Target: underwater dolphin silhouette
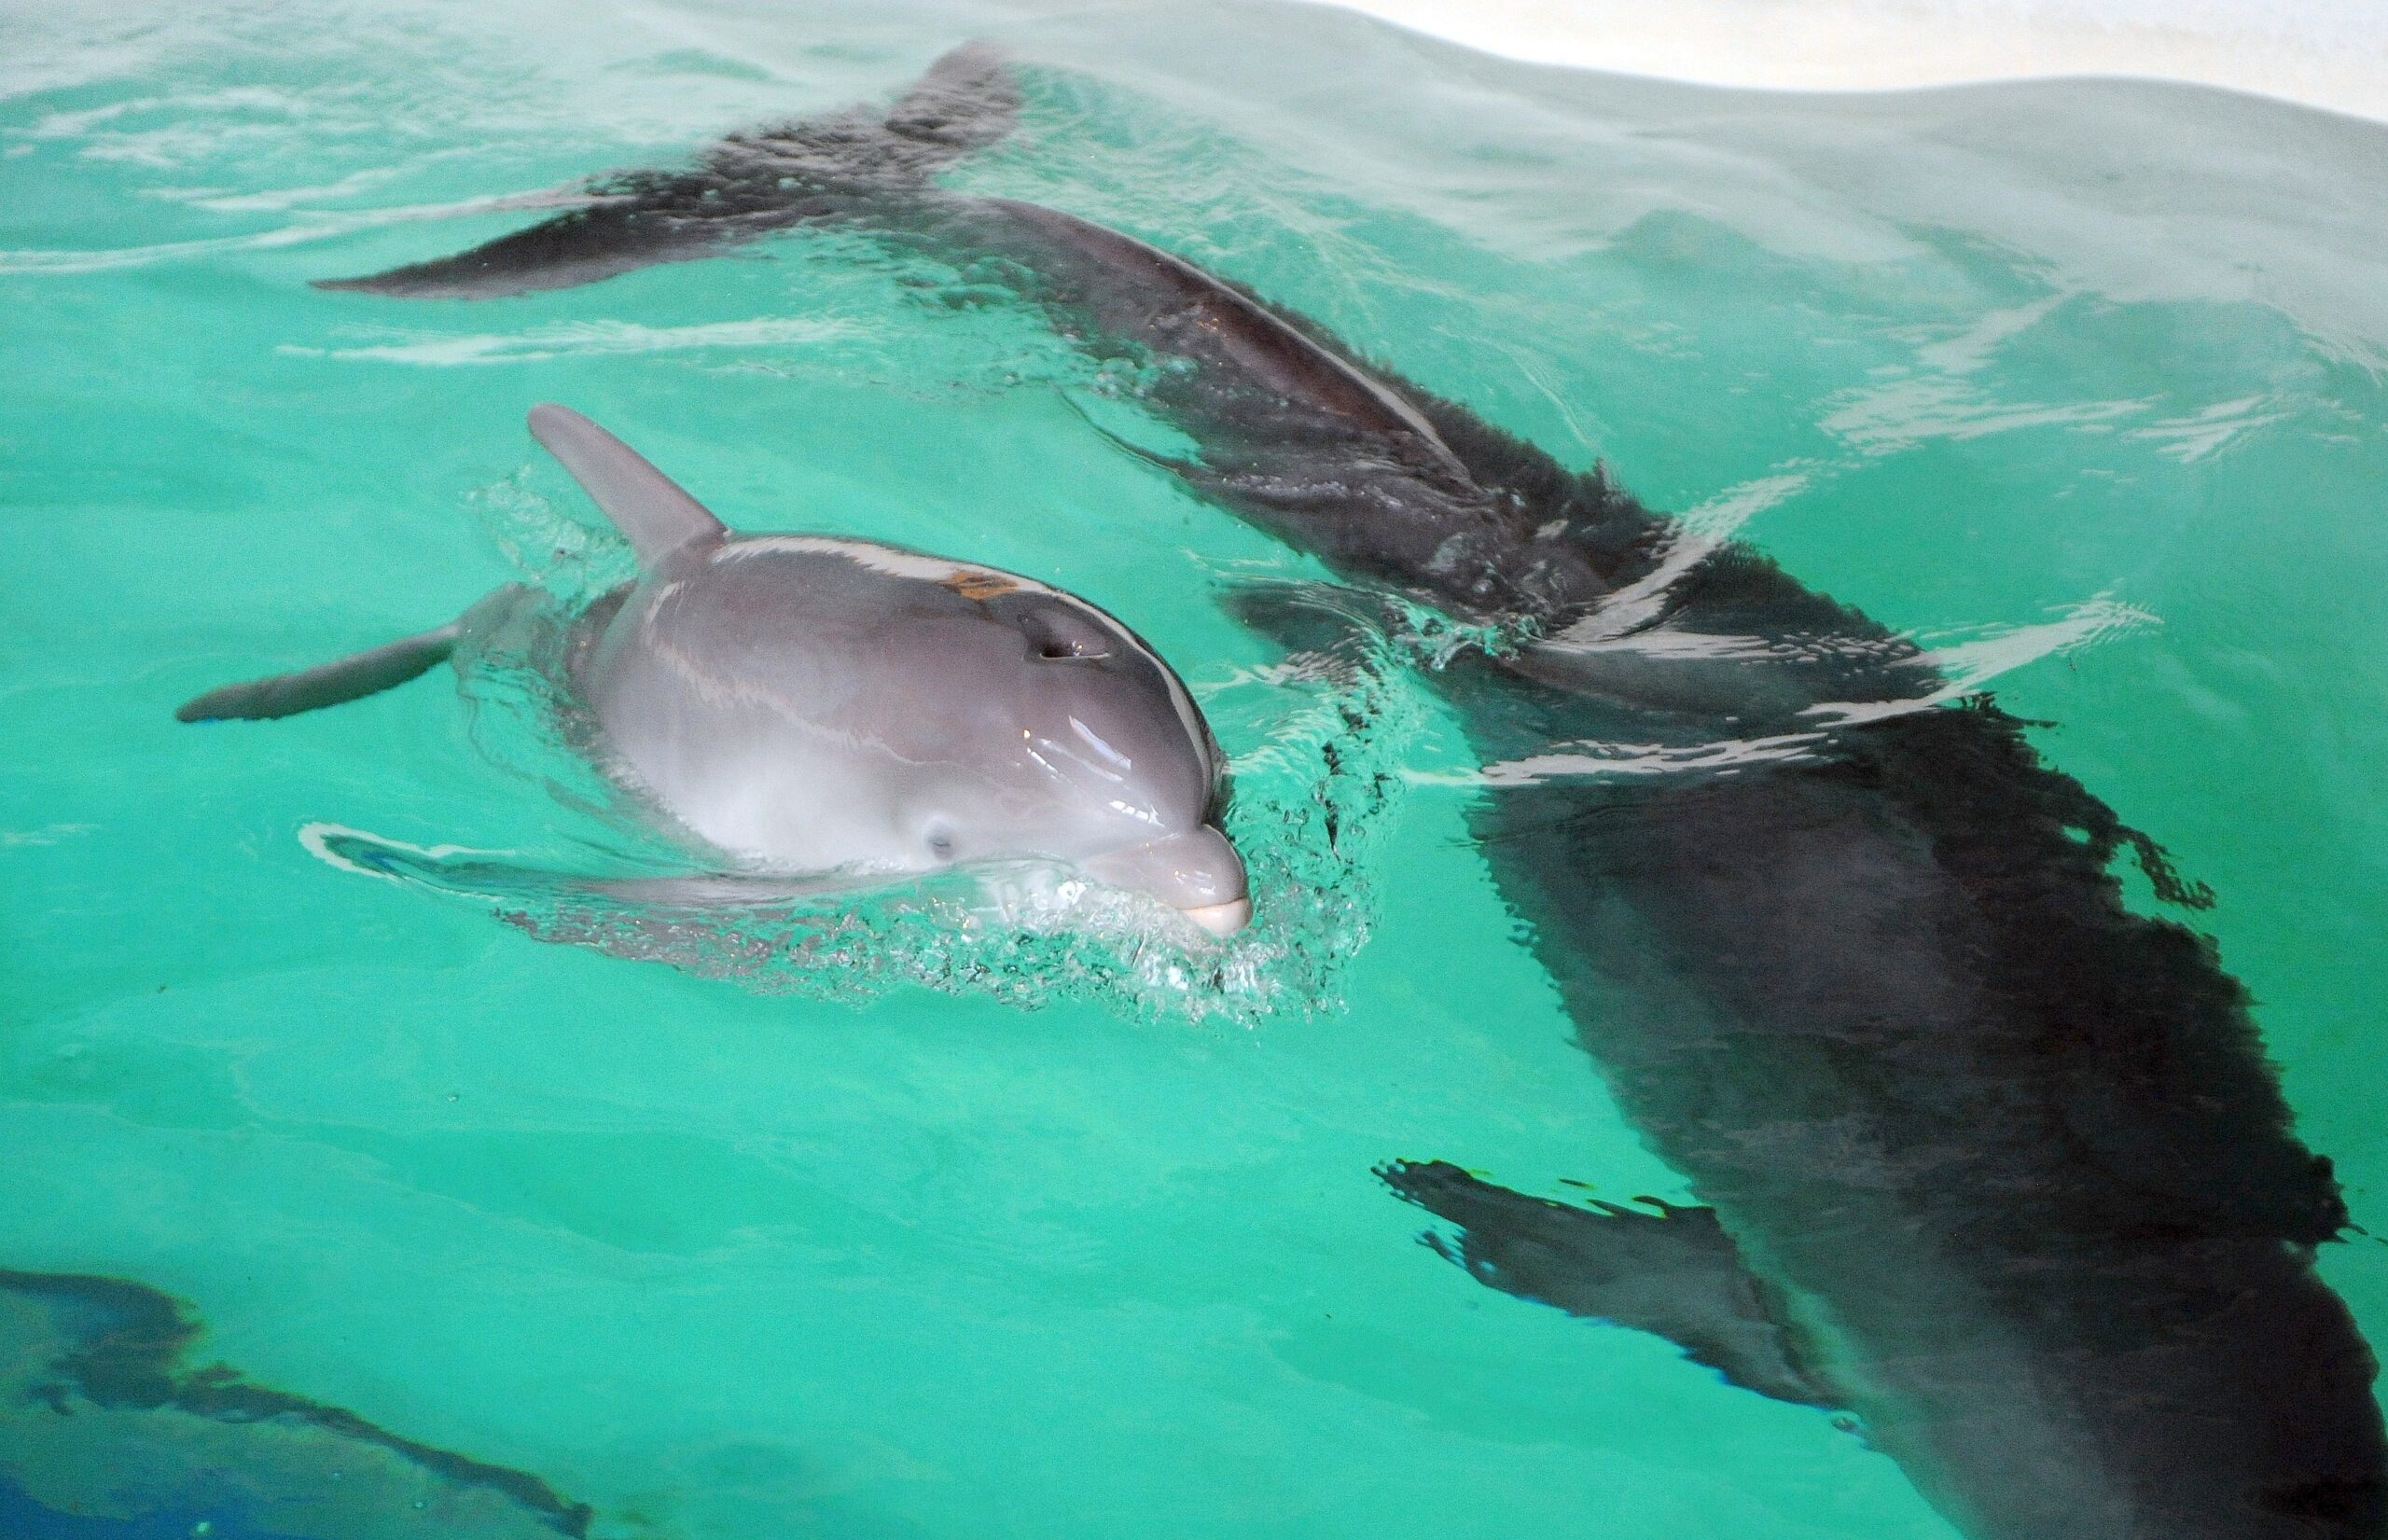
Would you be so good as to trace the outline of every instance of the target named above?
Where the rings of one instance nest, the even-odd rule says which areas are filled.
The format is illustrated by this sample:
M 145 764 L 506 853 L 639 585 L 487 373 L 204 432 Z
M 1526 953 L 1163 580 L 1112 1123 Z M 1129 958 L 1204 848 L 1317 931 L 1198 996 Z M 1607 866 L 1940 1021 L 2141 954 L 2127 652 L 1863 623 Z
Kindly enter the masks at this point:
M 1019 97 L 1001 57 L 976 47 L 947 56 L 897 104 L 734 137 L 686 173 L 638 173 L 603 185 L 612 199 L 460 255 L 331 286 L 399 295 L 491 297 L 579 282 L 804 222 L 849 220 L 1002 270 L 1070 336 L 1136 344 L 1180 367 L 1154 371 L 1143 401 L 1201 448 L 1170 468 L 1222 506 L 1321 556 L 1341 575 L 1508 628 L 1514 650 L 1465 653 L 1433 676 L 1487 760 L 1525 762 L 1589 742 L 1771 744 L 1723 774 L 1540 779 L 1490 792 L 1470 814 L 1483 853 L 1621 1110 L 1704 1206 L 1585 1209 L 1513 1194 L 1441 1162 L 1386 1166 L 1394 1190 L 1464 1228 L 1437 1243 L 1483 1282 L 1526 1298 L 1666 1335 L 1743 1387 L 1844 1411 L 1973 1540 L 2358 1540 L 2388 1534 L 2388 1459 L 2370 1351 L 2312 1259 L 2348 1223 L 2331 1165 L 2301 1145 L 2239 985 L 2205 937 L 2128 907 L 2111 864 L 2128 847 L 2169 903 L 2207 901 L 2081 784 L 2043 763 L 2018 722 L 1983 698 L 1940 704 L 1947 684 L 1916 647 L 1737 543 L 1701 541 L 1595 474 L 1585 475 L 1341 348 L 1325 330 L 1143 241 L 1052 209 L 939 190 L 927 173 L 1004 132 Z
M 1007 857 L 1067 862 L 1098 881 L 1154 895 L 1217 936 L 1238 931 L 1252 913 L 1243 863 L 1217 823 L 1226 784 L 1222 757 L 1198 706 L 1172 668 L 1119 621 L 1083 600 L 1019 575 L 847 537 L 731 534 L 713 514 L 623 443 L 576 411 L 542 404 L 529 425 L 635 548 L 643 574 L 591 604 L 564 636 L 564 672 L 597 726 L 601 765 L 745 876 L 865 880 Z M 355 700 L 411 679 L 448 658 L 467 635 L 497 624 L 521 590 L 502 589 L 446 626 L 307 671 L 220 687 L 180 707 L 182 720 L 278 717 Z

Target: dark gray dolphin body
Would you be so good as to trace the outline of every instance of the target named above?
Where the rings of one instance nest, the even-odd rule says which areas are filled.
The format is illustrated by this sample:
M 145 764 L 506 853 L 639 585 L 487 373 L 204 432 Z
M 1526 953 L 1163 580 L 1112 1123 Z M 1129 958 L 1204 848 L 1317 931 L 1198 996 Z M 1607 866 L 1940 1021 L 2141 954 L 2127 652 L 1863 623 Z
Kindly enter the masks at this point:
M 902 176 L 860 198 L 847 171 L 809 185 L 798 168 L 774 219 L 852 218 L 965 254 L 996 254 L 1069 335 L 1139 345 L 1186 367 L 1159 371 L 1146 403 L 1202 446 L 1177 472 L 1224 506 L 1322 556 L 1340 572 L 1537 638 L 1508 656 L 1464 655 L 1437 676 L 1487 760 L 1526 760 L 1586 740 L 1687 744 L 1782 736 L 1793 750 L 1723 776 L 1547 780 L 1490 794 L 1471 815 L 1485 855 L 1627 1117 L 1709 1207 L 1652 1213 L 1541 1203 L 1437 1164 L 1388 1167 L 1395 1189 L 1464 1228 L 1442 1246 L 1488 1283 L 1586 1314 L 1662 1332 L 1753 1390 L 1852 1411 L 1932 1502 L 1976 1540 L 2358 1540 L 2388 1534 L 2388 1459 L 2369 1350 L 2312 1258 L 2348 1222 L 2329 1164 L 2300 1144 L 2239 986 L 2202 936 L 2128 907 L 2111 864 L 2129 846 L 2169 901 L 2197 904 L 2149 841 L 2035 753 L 2017 722 L 1985 701 L 1923 705 L 1942 683 L 1914 648 L 1737 545 L 1701 546 L 1597 475 L 1586 476 L 1346 353 L 1317 328 L 1142 242 L 1050 209 L 950 195 Z M 540 266 L 545 245 L 586 245 L 599 227 L 570 217 L 459 257 L 342 286 L 396 293 L 503 294 L 574 281 L 606 265 Z M 932 72 L 940 146 L 992 139 L 1014 101 L 998 63 L 974 50 Z M 669 180 L 610 217 L 618 228 L 682 256 L 770 222 L 715 219 Z M 830 120 L 839 135 L 907 137 L 904 109 Z M 825 144 L 800 125 L 779 142 Z

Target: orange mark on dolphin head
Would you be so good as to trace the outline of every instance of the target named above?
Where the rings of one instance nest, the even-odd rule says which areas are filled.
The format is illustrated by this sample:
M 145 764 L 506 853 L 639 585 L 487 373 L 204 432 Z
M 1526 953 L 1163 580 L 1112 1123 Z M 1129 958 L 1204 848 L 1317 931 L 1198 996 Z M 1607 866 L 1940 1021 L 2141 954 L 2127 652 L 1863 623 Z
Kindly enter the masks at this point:
M 1000 595 L 1017 590 L 1020 585 L 1009 576 L 985 569 L 964 568 L 938 581 L 945 587 L 976 603 L 983 603 Z

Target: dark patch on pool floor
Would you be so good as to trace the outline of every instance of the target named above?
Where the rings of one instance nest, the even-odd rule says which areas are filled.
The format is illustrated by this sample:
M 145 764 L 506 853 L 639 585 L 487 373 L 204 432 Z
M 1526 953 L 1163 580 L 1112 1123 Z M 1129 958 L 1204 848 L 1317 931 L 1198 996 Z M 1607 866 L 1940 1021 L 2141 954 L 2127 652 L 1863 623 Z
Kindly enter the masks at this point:
M 203 1512 L 182 1506 L 157 1509 L 131 1518 L 50 1506 L 7 1478 L 0 1475 L 0 1535 L 9 1540 L 189 1540 L 196 1534 L 206 1540 L 298 1540 L 301 1538 L 254 1527 L 236 1515 L 213 1506 Z
M 154 1507 L 170 1492 L 185 1534 L 201 1518 L 227 1533 L 346 1534 L 346 1515 L 384 1528 L 392 1517 L 419 1519 L 425 1534 L 553 1533 L 585 1540 L 593 1516 L 590 1505 L 567 1500 L 538 1476 L 409 1439 L 345 1408 L 252 1382 L 228 1364 L 183 1367 L 203 1328 L 185 1302 L 140 1283 L 104 1276 L 0 1270 L 0 1483 L 15 1506 L 56 1516 L 58 1534 L 146 1534 L 146 1523 L 163 1513 L 126 1513 L 109 1491 L 140 1491 Z M 86 1476 L 108 1477 L 105 1489 L 88 1488 Z

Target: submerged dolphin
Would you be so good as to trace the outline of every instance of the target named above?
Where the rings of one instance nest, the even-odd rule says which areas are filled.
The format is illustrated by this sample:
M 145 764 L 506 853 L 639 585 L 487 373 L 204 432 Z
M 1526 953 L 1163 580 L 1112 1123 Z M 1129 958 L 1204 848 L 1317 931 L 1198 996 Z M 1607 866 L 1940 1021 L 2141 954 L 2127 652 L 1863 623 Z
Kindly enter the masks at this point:
M 2127 908 L 2111 863 L 2128 846 L 2168 902 L 2200 904 L 2147 839 L 2035 754 L 2018 722 L 1982 699 L 1937 705 L 1946 684 L 1915 647 L 1734 543 L 1701 542 L 1635 501 L 1340 348 L 1326 333 L 1147 243 L 1055 210 L 938 191 L 924 172 L 1002 132 L 1017 95 L 992 54 L 961 50 L 883 118 L 861 112 L 737 138 L 690 173 L 624 178 L 618 200 L 453 257 L 337 286 L 397 294 L 493 296 L 573 283 L 812 218 L 853 219 L 965 256 L 991 252 L 1069 336 L 1129 340 L 1181 367 L 1153 371 L 1145 401 L 1202 448 L 1173 470 L 1228 508 L 1319 554 L 1339 571 L 1510 629 L 1514 651 L 1464 654 L 1435 676 L 1487 760 L 1531 761 L 1590 742 L 1767 747 L 1723 774 L 1547 779 L 1489 794 L 1471 813 L 1483 851 L 1620 1108 L 1708 1207 L 1584 1210 L 1521 1198 L 1441 1164 L 1389 1166 L 1395 1190 L 1466 1228 L 1444 1249 L 1508 1292 L 1668 1335 L 1745 1387 L 1853 1412 L 1929 1500 L 1975 1540 L 2372 1540 L 2388 1533 L 2388 1455 L 2369 1350 L 2312 1258 L 2348 1222 L 2331 1166 L 2300 1144 L 2239 986 L 2204 937 Z
M 574 689 L 598 727 L 605 769 L 741 870 L 759 877 L 884 877 L 1007 857 L 1067 862 L 1100 881 L 1150 893 L 1217 936 L 1240 930 L 1251 912 L 1243 864 L 1217 823 L 1226 786 L 1221 756 L 1201 713 L 1175 672 L 1120 622 L 1087 602 L 1020 576 L 846 537 L 730 534 L 708 510 L 612 435 L 569 409 L 546 404 L 532 409 L 529 426 L 635 548 L 642 576 L 600 598 L 572 627 L 564 661 Z M 514 590 L 500 590 L 452 624 L 311 670 L 218 688 L 182 706 L 182 720 L 277 717 L 357 699 L 422 674 L 507 606 Z

